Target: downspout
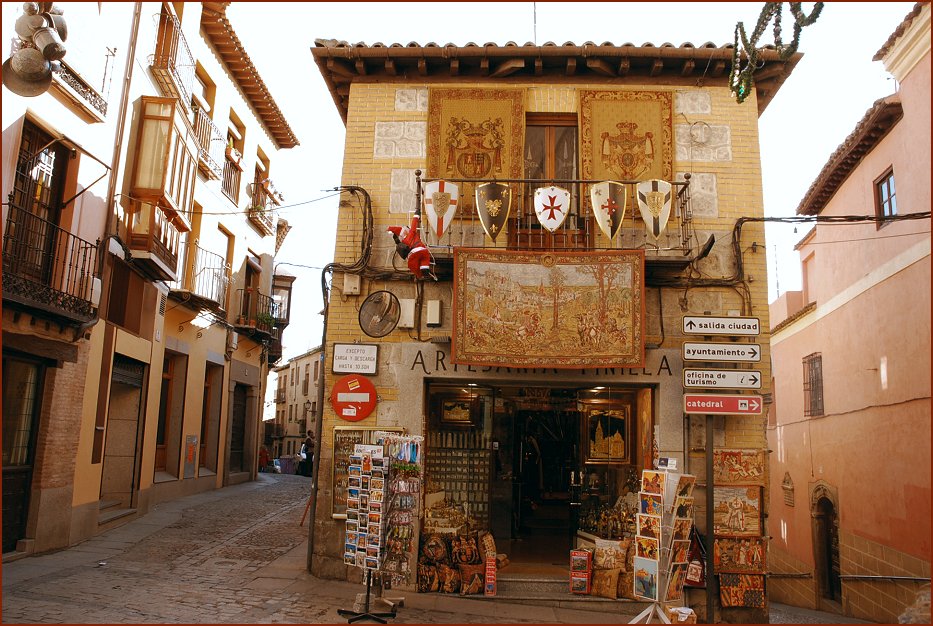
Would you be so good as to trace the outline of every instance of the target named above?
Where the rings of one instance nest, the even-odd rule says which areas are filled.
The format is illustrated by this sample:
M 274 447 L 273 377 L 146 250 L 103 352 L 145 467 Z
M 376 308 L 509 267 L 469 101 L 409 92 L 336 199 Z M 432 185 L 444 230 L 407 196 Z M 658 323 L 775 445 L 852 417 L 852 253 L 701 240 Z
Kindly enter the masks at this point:
M 109 248 L 108 241 L 114 237 L 128 255 L 126 247 L 111 231 L 113 224 L 116 187 L 122 152 L 124 132 L 129 101 L 130 89 L 135 61 L 136 44 L 138 40 L 142 6 L 142 2 L 136 2 L 134 6 L 133 22 L 130 33 L 119 112 L 107 196 L 107 210 L 105 218 L 104 237 L 99 244 L 97 275 L 102 278 L 106 255 Z M 78 341 L 86 331 L 97 324 L 100 319 L 100 304 L 99 302 L 95 315 L 91 320 L 80 326 L 75 330 L 74 341 Z

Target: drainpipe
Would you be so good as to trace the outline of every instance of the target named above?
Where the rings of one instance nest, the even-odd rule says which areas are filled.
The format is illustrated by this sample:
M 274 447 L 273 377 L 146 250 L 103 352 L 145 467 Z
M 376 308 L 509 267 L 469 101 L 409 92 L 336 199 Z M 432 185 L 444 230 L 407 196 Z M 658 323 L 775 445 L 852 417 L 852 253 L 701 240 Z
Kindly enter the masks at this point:
M 111 231 L 113 225 L 117 179 L 120 168 L 120 159 L 122 154 L 123 140 L 129 101 L 130 89 L 135 63 L 136 44 L 138 40 L 142 6 L 142 2 L 135 2 L 134 7 L 133 21 L 130 33 L 117 126 L 107 194 L 107 209 L 105 219 L 104 237 L 100 242 L 98 250 L 98 262 L 97 275 L 102 278 L 106 255 L 109 248 L 109 241 L 112 237 L 123 247 L 125 255 L 129 255 L 128 249 Z M 74 341 L 78 341 L 85 332 L 97 324 L 100 319 L 100 302 L 93 319 L 75 329 Z

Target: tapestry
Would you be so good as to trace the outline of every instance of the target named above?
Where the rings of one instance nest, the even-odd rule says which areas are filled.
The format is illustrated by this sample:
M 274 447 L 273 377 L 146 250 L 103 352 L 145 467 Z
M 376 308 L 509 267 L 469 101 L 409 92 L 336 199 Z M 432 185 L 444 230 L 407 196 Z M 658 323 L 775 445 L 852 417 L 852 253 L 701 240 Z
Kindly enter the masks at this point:
M 764 486 L 765 472 L 765 451 L 760 449 L 714 449 L 713 455 L 714 485 L 757 485 Z
M 644 358 L 644 252 L 640 250 L 614 250 L 586 253 L 578 252 L 556 253 L 454 248 L 454 308 L 452 356 L 454 364 L 575 369 L 602 367 L 642 367 Z
M 652 179 L 673 180 L 673 93 L 662 91 L 616 91 L 580 90 L 581 178 L 594 180 L 637 181 Z
M 757 486 L 752 487 L 719 487 L 714 490 L 713 528 L 716 535 L 747 536 L 762 536 L 761 517 L 761 488 Z
M 496 89 L 435 87 L 429 89 L 427 140 L 427 177 L 455 179 L 498 179 L 521 178 L 523 170 L 522 152 L 524 139 L 524 91 L 517 89 Z M 471 198 L 463 198 L 468 202 L 472 202 Z
M 765 608 L 765 602 L 764 575 L 730 574 L 725 573 L 720 575 L 720 598 L 722 607 L 736 607 Z
M 766 551 L 764 537 L 714 537 L 714 565 L 716 573 L 765 573 Z

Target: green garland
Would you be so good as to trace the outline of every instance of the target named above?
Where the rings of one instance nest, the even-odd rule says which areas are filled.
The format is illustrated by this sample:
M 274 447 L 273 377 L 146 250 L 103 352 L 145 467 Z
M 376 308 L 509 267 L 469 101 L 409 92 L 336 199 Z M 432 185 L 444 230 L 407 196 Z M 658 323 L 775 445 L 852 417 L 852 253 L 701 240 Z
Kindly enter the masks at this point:
M 730 72 L 730 87 L 737 102 L 741 104 L 748 97 L 754 85 L 754 72 L 759 68 L 758 64 L 761 50 L 758 46 L 758 42 L 769 23 L 773 20 L 774 45 L 781 60 L 786 60 L 797 51 L 801 32 L 804 27 L 813 24 L 821 13 L 824 2 L 816 2 L 810 15 L 806 15 L 801 8 L 801 3 L 790 2 L 790 11 L 794 18 L 793 41 L 785 46 L 781 38 L 782 2 L 766 2 L 759 17 L 751 38 L 747 36 L 743 22 L 738 22 L 735 31 L 732 65 Z M 740 50 L 744 50 L 745 66 L 741 65 Z

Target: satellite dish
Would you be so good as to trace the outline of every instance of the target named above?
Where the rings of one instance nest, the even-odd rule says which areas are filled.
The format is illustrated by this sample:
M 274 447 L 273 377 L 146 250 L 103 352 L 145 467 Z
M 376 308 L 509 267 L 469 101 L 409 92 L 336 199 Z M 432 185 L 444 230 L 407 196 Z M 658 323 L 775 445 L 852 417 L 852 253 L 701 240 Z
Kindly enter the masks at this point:
M 372 293 L 365 299 L 360 308 L 359 315 L 359 324 L 364 333 L 371 337 L 382 337 L 394 330 L 400 320 L 400 303 L 394 294 L 384 290 Z

